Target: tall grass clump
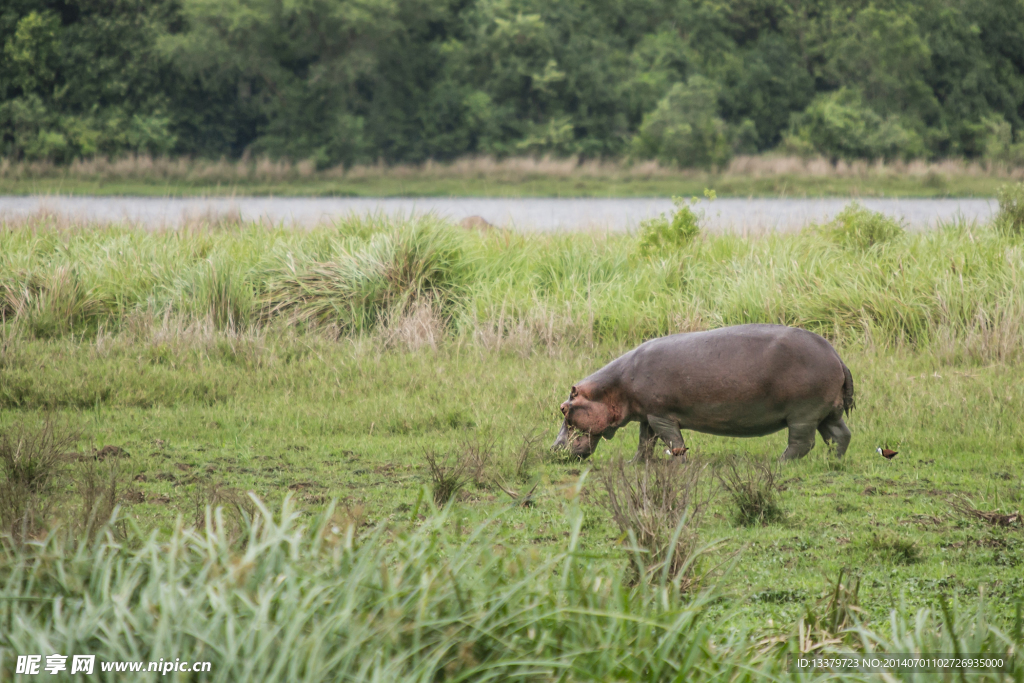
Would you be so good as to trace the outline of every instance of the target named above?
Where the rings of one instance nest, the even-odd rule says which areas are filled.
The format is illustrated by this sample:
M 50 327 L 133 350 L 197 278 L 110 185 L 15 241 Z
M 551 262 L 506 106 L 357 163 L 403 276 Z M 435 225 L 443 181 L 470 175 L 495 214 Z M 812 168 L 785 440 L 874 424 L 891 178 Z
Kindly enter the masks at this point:
M 427 451 L 424 456 L 430 481 L 433 501 L 438 508 L 443 507 L 463 489 L 470 479 L 471 459 L 457 454 L 449 454 L 445 456 L 438 456 L 435 452 Z
M 1004 185 L 998 190 L 997 197 L 999 205 L 999 211 L 995 219 L 995 224 L 998 229 L 1005 234 L 1014 237 L 1018 237 L 1024 234 L 1024 182 Z
M 54 505 L 57 486 L 68 465 L 70 449 L 77 440 L 77 436 L 47 416 L 40 424 L 19 423 L 3 428 L 0 432 L 0 472 L 3 478 L 0 482 L 0 532 L 22 540 L 37 534 L 49 524 L 49 511 Z
M 229 330 L 245 329 L 253 322 L 256 305 L 255 292 L 246 275 L 237 265 L 222 257 L 207 259 L 199 263 L 182 277 L 179 285 L 181 293 L 180 309 L 200 320 L 209 319 L 216 329 Z
M 72 264 L 64 264 L 46 272 L 11 272 L 0 275 L 0 318 L 21 320 L 36 338 L 53 338 L 80 331 L 94 325 L 103 312 L 103 305 Z
M 390 315 L 407 313 L 420 303 L 426 302 L 447 312 L 462 299 L 471 273 L 471 266 L 451 228 L 430 219 L 422 219 L 407 228 L 372 235 L 367 241 L 352 239 L 338 244 L 331 260 L 320 262 L 299 261 L 290 253 L 283 265 L 269 273 L 263 298 L 264 318 L 284 317 L 293 324 L 335 325 L 343 330 L 367 331 Z
M 819 228 L 820 233 L 840 245 L 851 248 L 865 250 L 875 245 L 890 242 L 904 234 L 905 228 L 900 222 L 879 212 L 873 212 L 856 202 L 850 204 L 831 221 Z
M 689 589 L 697 579 L 694 565 L 700 540 L 697 530 L 710 499 L 710 490 L 704 479 L 705 467 L 693 461 L 684 462 L 680 459 L 650 458 L 634 466 L 618 460 L 599 473 L 607 494 L 605 504 L 614 521 L 631 545 L 632 567 L 640 580 L 671 581 L 684 590 Z
M 781 521 L 785 516 L 779 502 L 779 493 L 776 481 L 776 466 L 772 464 L 732 458 L 718 467 L 716 475 L 723 489 L 732 503 L 734 520 L 736 524 L 743 526 L 765 525 Z

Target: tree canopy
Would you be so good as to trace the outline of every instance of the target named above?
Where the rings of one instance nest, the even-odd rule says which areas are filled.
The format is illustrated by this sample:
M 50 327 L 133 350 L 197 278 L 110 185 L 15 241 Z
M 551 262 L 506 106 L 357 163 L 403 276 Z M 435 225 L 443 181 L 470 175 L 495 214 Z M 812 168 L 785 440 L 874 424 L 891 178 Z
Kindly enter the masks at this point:
M 574 154 L 584 158 L 651 158 L 684 166 L 720 167 L 731 155 L 780 149 L 837 159 L 980 157 L 1024 163 L 1024 1 L 1020 0 L 629 0 L 6 0 L 0 12 L 0 156 L 65 162 L 80 157 L 134 153 L 207 157 L 254 155 L 313 160 L 319 167 L 372 161 L 413 162 L 473 155 Z

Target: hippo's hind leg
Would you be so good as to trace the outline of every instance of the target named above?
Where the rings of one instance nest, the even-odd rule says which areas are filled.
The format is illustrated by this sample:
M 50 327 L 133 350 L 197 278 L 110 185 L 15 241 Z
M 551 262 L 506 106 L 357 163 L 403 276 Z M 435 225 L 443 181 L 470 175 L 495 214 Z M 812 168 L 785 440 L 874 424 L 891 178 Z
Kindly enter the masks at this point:
M 833 442 L 836 444 L 836 457 L 842 457 L 847 449 L 851 439 L 851 433 L 841 415 L 838 417 L 829 416 L 818 425 L 818 430 L 822 437 L 826 443 Z
M 653 415 L 648 415 L 647 419 L 654 434 L 661 438 L 671 451 L 672 455 L 679 456 L 684 456 L 687 450 L 678 424 L 671 420 Z
M 640 425 L 639 442 L 636 454 L 630 463 L 634 463 L 638 461 L 645 461 L 652 456 L 657 437 L 647 421 L 641 421 Z
M 815 431 L 818 425 L 813 422 L 792 422 L 788 424 L 788 446 L 782 457 L 788 460 L 802 458 L 813 448 L 815 439 Z

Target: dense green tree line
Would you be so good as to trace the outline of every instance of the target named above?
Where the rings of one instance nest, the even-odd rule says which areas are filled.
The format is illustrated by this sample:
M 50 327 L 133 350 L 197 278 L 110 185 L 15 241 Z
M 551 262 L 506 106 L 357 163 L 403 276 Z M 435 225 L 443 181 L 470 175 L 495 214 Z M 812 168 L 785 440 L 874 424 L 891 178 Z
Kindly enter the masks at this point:
M 5 0 L 0 9 L 0 156 L 65 162 L 77 157 L 139 153 L 216 157 L 258 154 L 316 161 L 319 166 L 370 161 L 418 161 L 480 154 L 507 155 L 538 154 L 647 158 L 694 166 L 719 166 L 734 154 L 778 149 L 839 159 L 965 156 L 1024 162 L 1024 0 L 893 0 L 886 2 L 807 0 Z

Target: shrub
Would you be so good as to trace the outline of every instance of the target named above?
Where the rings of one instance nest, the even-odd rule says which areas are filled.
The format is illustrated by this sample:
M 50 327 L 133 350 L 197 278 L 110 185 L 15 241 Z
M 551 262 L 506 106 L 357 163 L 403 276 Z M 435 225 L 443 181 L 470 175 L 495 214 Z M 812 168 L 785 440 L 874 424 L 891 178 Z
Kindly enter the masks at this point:
M 833 241 L 845 247 L 860 249 L 867 249 L 875 245 L 895 240 L 905 232 L 903 225 L 898 221 L 881 213 L 871 211 L 854 201 L 830 222 L 820 227 L 819 231 Z
M 639 253 L 646 257 L 652 257 L 667 251 L 680 249 L 691 243 L 700 235 L 703 212 L 695 212 L 690 204 L 697 201 L 696 196 L 689 201 L 680 197 L 674 197 L 673 202 L 676 208 L 671 218 L 662 215 L 656 218 L 646 220 L 641 223 L 638 244 Z M 705 197 L 711 200 L 715 200 L 715 191 L 705 189 Z
M 710 498 L 710 491 L 703 480 L 704 466 L 691 460 L 652 458 L 634 466 L 620 460 L 601 471 L 600 476 L 608 494 L 605 504 L 615 522 L 633 544 L 632 565 L 639 579 L 672 580 L 686 591 L 696 580 L 693 563 L 699 542 L 698 528 Z
M 763 525 L 783 520 L 784 514 L 779 504 L 775 472 L 772 465 L 732 459 L 717 471 L 717 478 L 733 503 L 734 509 L 734 519 L 737 524 L 743 526 Z
M 1024 182 L 1005 185 L 998 190 L 997 195 L 999 206 L 999 211 L 995 220 L 996 227 L 1005 234 L 1013 236 L 1019 236 L 1024 234 Z

